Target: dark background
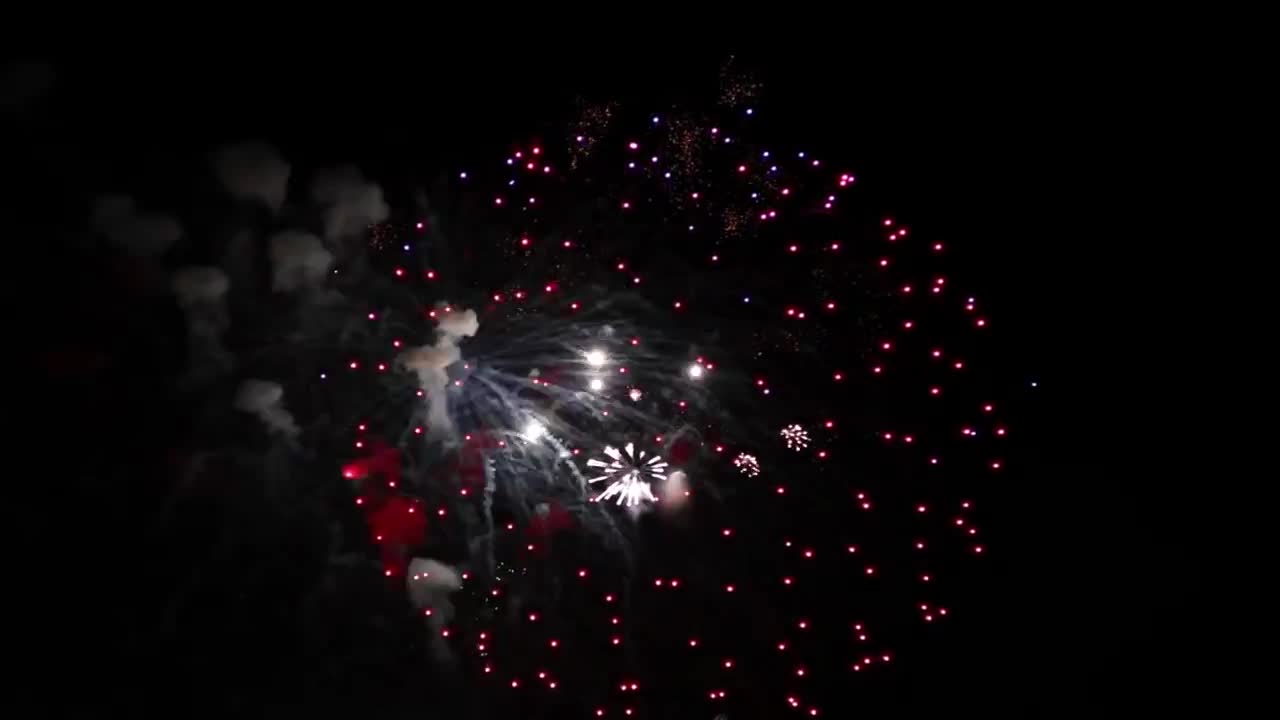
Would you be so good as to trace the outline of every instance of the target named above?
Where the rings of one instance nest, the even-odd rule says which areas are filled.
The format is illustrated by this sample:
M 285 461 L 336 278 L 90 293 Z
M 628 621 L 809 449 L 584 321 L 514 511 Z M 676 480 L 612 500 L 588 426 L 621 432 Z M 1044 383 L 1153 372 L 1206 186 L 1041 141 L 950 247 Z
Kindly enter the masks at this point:
M 1133 281 L 1161 242 L 1143 217 L 1155 186 L 1145 178 L 1170 164 L 1165 145 L 1184 56 L 1172 49 L 1154 56 L 1115 37 L 1051 41 L 1042 36 L 933 43 L 908 36 L 867 45 L 867 32 L 818 50 L 762 47 L 685 50 L 680 42 L 647 53 L 581 42 L 534 50 L 423 50 L 388 47 L 340 54 L 241 51 L 211 63 L 208 57 L 53 59 L 58 79 L 39 114 L 19 120 L 47 143 L 15 148 L 18 166 L 37 176 L 35 207 L 56 213 L 78 203 L 77 190 L 111 179 L 122 185 L 195 166 L 208 147 L 226 138 L 266 137 L 301 168 L 352 160 L 393 191 L 417 168 L 493 152 L 529 130 L 530 122 L 562 114 L 577 95 L 623 99 L 707 97 L 715 92 L 716 70 L 730 50 L 761 79 L 773 129 L 845 161 L 875 200 L 950 244 L 965 286 L 981 288 L 984 305 L 1000 323 L 1001 353 L 1041 384 L 1040 406 L 1024 448 L 1033 469 L 1002 503 L 989 597 L 952 626 L 949 639 L 899 667 L 903 681 L 882 716 L 914 716 L 949 710 L 991 717 L 1115 716 L 1217 706 L 1210 653 L 1213 622 L 1197 611 L 1207 593 L 1206 554 L 1192 516 L 1199 499 L 1142 459 L 1164 451 L 1155 417 L 1170 401 L 1143 377 L 1162 362 L 1154 334 L 1160 313 Z M 83 603 L 52 603 L 64 612 L 84 611 Z M 96 677 L 110 685 L 111 667 L 101 666 Z

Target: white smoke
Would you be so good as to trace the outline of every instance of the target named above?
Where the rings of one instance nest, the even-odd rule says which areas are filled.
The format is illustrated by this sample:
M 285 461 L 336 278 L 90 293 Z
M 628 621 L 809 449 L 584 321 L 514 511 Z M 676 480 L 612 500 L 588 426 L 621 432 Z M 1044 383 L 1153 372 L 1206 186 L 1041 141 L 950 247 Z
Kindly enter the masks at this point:
M 171 275 L 170 286 L 186 318 L 191 363 L 193 368 L 207 363 L 215 367 L 224 366 L 230 364 L 230 356 L 222 346 L 221 335 L 229 324 L 229 315 L 224 301 L 230 285 L 227 275 L 219 267 L 189 266 L 176 271 Z
M 322 171 L 313 180 L 311 190 L 313 199 L 323 210 L 324 233 L 326 240 L 333 240 L 362 232 L 371 224 L 383 221 L 390 215 L 390 209 L 379 186 L 366 180 L 360 170 L 351 165 Z
M 171 279 L 171 285 L 181 307 L 186 310 L 209 304 L 220 304 L 229 288 L 229 280 L 223 271 L 215 267 L 190 266 L 182 268 L 174 272 Z
M 167 214 L 139 211 L 133 198 L 125 195 L 109 194 L 97 198 L 93 214 L 93 224 L 96 230 L 102 233 L 112 245 L 138 257 L 156 257 L 165 253 L 182 235 L 182 228 L 176 219 Z
M 451 312 L 443 312 L 445 304 L 437 304 L 438 334 L 435 344 L 408 349 L 397 358 L 400 365 L 417 374 L 420 386 L 425 391 L 428 408 L 428 425 L 433 433 L 451 432 L 453 427 L 448 411 L 446 393 L 448 382 L 447 367 L 461 359 L 461 354 L 456 342 L 462 338 L 474 336 L 478 329 L 478 318 L 473 310 L 455 310 Z
M 453 619 L 455 611 L 449 595 L 461 589 L 462 579 L 454 568 L 432 559 L 424 558 L 413 558 L 408 565 L 406 584 L 410 602 L 415 608 L 424 612 L 430 634 L 432 654 L 441 662 L 449 662 L 452 658 L 448 645 L 443 639 L 441 630 Z
M 409 562 L 406 580 L 410 603 L 417 609 L 435 608 L 440 601 L 447 603 L 449 594 L 461 589 L 462 583 L 460 576 L 455 569 L 436 560 L 427 558 L 414 558 Z
M 260 201 L 275 213 L 280 210 L 285 200 L 291 168 L 278 151 L 269 144 L 258 142 L 246 142 L 222 147 L 212 153 L 212 163 L 216 175 L 226 191 L 236 199 Z
M 257 415 L 270 431 L 277 432 L 289 438 L 295 438 L 300 431 L 293 417 L 283 406 L 283 388 L 278 383 L 254 379 L 244 381 L 237 390 L 234 402 L 236 409 Z
M 271 237 L 269 250 L 272 266 L 272 290 L 279 292 L 289 292 L 301 289 L 316 289 L 322 284 L 333 261 L 333 255 L 326 249 L 317 237 L 301 231 L 286 231 Z

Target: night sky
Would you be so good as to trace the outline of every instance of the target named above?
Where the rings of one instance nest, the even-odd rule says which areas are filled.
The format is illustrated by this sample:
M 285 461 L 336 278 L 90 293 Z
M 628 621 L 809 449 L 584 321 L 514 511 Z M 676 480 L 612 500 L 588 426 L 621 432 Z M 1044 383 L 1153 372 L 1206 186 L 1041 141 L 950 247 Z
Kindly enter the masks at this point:
M 153 537 L 155 498 L 165 497 L 186 431 L 199 424 L 152 382 L 183 355 L 182 315 L 175 309 L 140 317 L 116 292 L 120 269 L 110 257 L 84 248 L 85 207 L 100 189 L 127 189 L 158 209 L 199 207 L 217 189 L 203 173 L 209 149 L 230 139 L 261 138 L 278 147 L 299 176 L 347 161 L 378 182 L 397 211 L 439 173 L 494 158 L 571 116 L 575 98 L 611 99 L 638 108 L 684 106 L 714 100 L 717 70 L 730 51 L 763 85 L 760 136 L 792 138 L 858 176 L 858 198 L 949 244 L 949 276 L 976 291 L 999 333 L 985 351 L 1008 386 L 1039 383 L 1035 401 L 1020 401 L 1015 481 L 985 495 L 982 527 L 991 552 L 956 592 L 961 613 L 928 642 L 913 641 L 874 689 L 848 705 L 872 717 L 913 717 L 946 712 L 989 717 L 1107 717 L 1197 707 L 1209 697 L 1197 632 L 1204 552 L 1185 521 L 1195 501 L 1160 475 L 1118 460 L 1147 436 L 1152 391 L 1134 387 L 1141 355 L 1117 349 L 1147 310 L 1129 309 L 1124 268 L 1152 242 L 1129 231 L 1144 104 L 1159 83 L 1028 40 L 935 47 L 933 60 L 864 43 L 857 32 L 843 45 L 783 53 L 752 46 L 655 53 L 639 61 L 633 53 L 597 48 L 494 55 L 499 72 L 476 59 L 391 47 L 350 57 L 311 53 L 268 59 L 250 51 L 213 64 L 197 58 L 54 60 L 48 93 L 6 110 L 16 129 L 6 133 L 7 155 L 25 178 L 32 200 L 4 211 L 4 225 L 27 236 L 7 288 L 25 334 L 35 338 L 30 368 L 50 387 L 26 408 L 39 431 L 24 458 L 39 500 L 20 518 L 23 609 L 45 619 L 26 656 L 33 667 L 79 689 L 69 701 L 80 708 L 165 708 L 198 714 L 201 707 L 279 708 L 288 688 L 230 688 L 210 675 L 193 700 L 166 673 L 167 662 L 144 627 L 168 576 L 148 569 L 181 560 L 156 549 L 182 546 L 184 537 Z M 380 697 L 371 692 L 347 700 L 378 715 L 435 717 L 411 691 Z M 727 717 L 790 717 L 779 704 L 776 711 Z M 248 657 L 286 650 L 243 647 Z M 677 717 L 714 717 L 701 706 Z

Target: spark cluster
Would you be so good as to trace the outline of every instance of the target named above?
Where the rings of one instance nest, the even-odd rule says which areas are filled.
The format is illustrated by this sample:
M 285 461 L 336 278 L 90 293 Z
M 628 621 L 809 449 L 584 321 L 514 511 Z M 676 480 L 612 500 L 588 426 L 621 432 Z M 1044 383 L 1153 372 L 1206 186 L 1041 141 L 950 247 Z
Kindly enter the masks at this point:
M 802 450 L 808 447 L 810 442 L 810 438 L 806 430 L 800 424 L 791 424 L 781 429 L 780 434 L 788 449 L 797 451 Z
M 754 455 L 743 452 L 738 455 L 734 460 L 734 466 L 739 469 L 742 474 L 748 477 L 757 477 L 760 473 L 760 469 L 758 461 Z

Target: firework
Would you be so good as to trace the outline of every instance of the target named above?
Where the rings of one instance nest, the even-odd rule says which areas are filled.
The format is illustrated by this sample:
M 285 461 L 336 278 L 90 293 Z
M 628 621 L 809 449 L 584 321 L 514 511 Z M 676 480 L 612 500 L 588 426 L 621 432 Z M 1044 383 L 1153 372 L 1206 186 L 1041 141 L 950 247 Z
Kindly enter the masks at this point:
M 251 197 L 272 207 L 271 289 L 300 307 L 296 315 L 266 317 L 252 281 L 175 285 L 192 331 L 221 330 L 233 317 L 239 338 L 290 338 L 235 358 L 247 370 L 262 366 L 274 373 L 253 399 L 242 390 L 234 406 L 282 429 L 254 439 L 308 450 L 355 446 L 343 474 L 365 519 L 349 532 L 371 532 L 386 576 L 403 580 L 441 650 L 470 638 L 485 675 L 522 689 L 539 680 L 588 696 L 596 667 L 613 674 L 668 667 L 673 647 L 726 654 L 721 668 L 764 678 L 768 667 L 746 667 L 768 648 L 701 614 L 627 634 L 622 617 L 653 618 L 734 603 L 742 614 L 774 611 L 769 583 L 785 593 L 796 630 L 761 640 L 797 660 L 787 673 L 803 677 L 805 644 L 793 635 L 826 615 L 854 628 L 847 649 L 855 673 L 890 662 L 891 624 L 868 633 L 883 598 L 910 601 L 927 624 L 948 615 L 921 587 L 933 576 L 879 571 L 874 563 L 914 546 L 922 570 L 945 562 L 923 554 L 942 538 L 939 521 L 976 555 L 983 553 L 970 503 L 940 509 L 905 495 L 921 484 L 887 483 L 852 466 L 871 453 L 835 452 L 872 436 L 890 448 L 876 462 L 957 474 L 976 449 L 986 471 L 1010 471 L 995 451 L 1007 431 L 993 404 L 961 406 L 970 384 L 983 357 L 951 355 L 986 324 L 972 297 L 954 314 L 955 283 L 916 263 L 943 250 L 940 241 L 916 248 L 908 227 L 836 198 L 854 179 L 789 144 L 770 148 L 749 132 L 762 111 L 751 76 L 726 65 L 719 111 L 712 115 L 667 107 L 637 115 L 607 105 L 585 107 L 564 148 L 547 135 L 457 173 L 459 197 L 420 205 L 417 216 L 387 224 L 381 191 L 350 172 L 309 206 L 288 207 L 264 189 Z M 854 512 L 912 512 L 851 531 L 834 522 L 831 486 L 862 476 Z M 677 673 L 715 703 L 726 698 L 718 671 Z M 845 599 L 802 572 L 822 562 L 821 576 L 870 584 Z M 584 641 L 562 654 L 553 612 L 581 626 Z M 771 467 L 770 483 L 722 482 L 727 463 L 748 479 Z M 928 413 L 885 412 L 902 394 L 910 403 L 935 402 Z M 622 698 L 591 710 L 595 717 L 631 716 Z M 784 503 L 786 535 L 777 537 L 768 502 Z M 611 608 L 601 628 L 590 628 L 592 598 Z M 626 638 L 626 665 L 590 649 L 592 641 L 611 652 Z M 854 360 L 874 332 L 865 376 Z M 674 606 L 661 597 L 677 585 L 690 601 Z M 780 426 L 785 448 L 757 439 Z M 490 642 L 503 617 L 521 626 L 499 628 L 511 642 Z M 458 568 L 424 566 L 436 550 Z M 699 627 L 697 638 L 670 638 L 672 628 Z M 588 593 L 562 592 L 564 571 Z M 368 243 L 355 242 L 354 222 L 368 224 Z M 624 522 L 650 509 L 661 510 L 638 523 Z M 937 363 L 927 378 L 917 369 L 922 362 Z M 674 542 L 648 542 L 656 530 Z M 892 279 L 875 278 L 892 263 Z
M 810 439 L 806 430 L 800 424 L 792 424 L 783 428 L 780 433 L 784 440 L 788 449 L 799 451 L 804 449 L 809 445 Z
M 649 455 L 643 450 L 638 450 L 629 441 L 621 451 L 612 447 L 606 447 L 603 452 L 607 460 L 592 458 L 587 461 L 587 466 L 595 469 L 602 474 L 588 479 L 588 483 L 609 482 L 608 488 L 597 499 L 606 500 L 616 497 L 618 505 L 634 506 L 643 501 L 653 502 L 657 500 L 651 489 L 651 482 L 666 481 L 668 463 L 658 454 Z
M 741 453 L 734 459 L 734 465 L 740 472 L 748 477 L 756 477 L 760 474 L 760 470 L 757 458 L 755 456 L 745 453 Z

